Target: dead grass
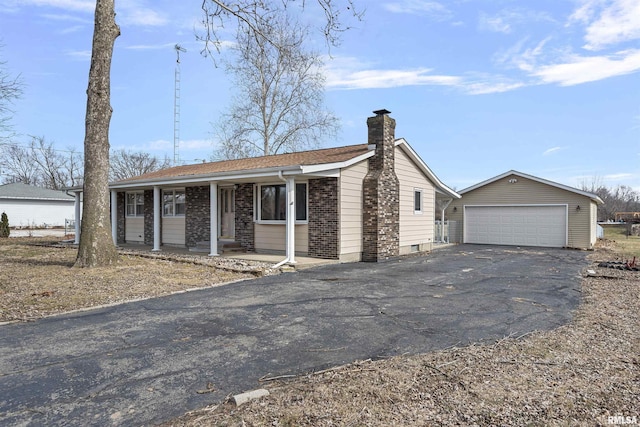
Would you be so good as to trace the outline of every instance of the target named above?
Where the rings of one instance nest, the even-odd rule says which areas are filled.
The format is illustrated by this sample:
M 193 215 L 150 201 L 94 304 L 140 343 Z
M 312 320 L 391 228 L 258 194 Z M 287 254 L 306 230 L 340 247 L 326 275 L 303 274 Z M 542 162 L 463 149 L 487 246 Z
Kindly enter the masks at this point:
M 640 236 L 627 236 L 627 226 L 618 224 L 604 224 L 604 237 L 608 240 L 613 240 L 616 244 L 617 250 L 621 258 L 625 258 L 624 260 L 632 259 L 634 256 L 640 259 Z
M 610 416 L 619 415 L 640 418 L 640 282 L 640 273 L 599 268 L 595 262 L 620 258 L 619 250 L 609 241 L 589 257 L 596 275 L 584 278 L 582 285 L 582 302 L 571 323 L 551 331 L 533 333 L 525 337 L 508 337 L 492 345 L 476 345 L 439 351 L 417 356 L 396 357 L 377 361 L 362 361 L 315 374 L 309 374 L 288 382 L 274 381 L 262 385 L 270 389 L 271 395 L 237 408 L 229 402 L 193 412 L 167 424 L 185 426 L 317 426 L 462 425 L 519 425 L 583 426 L 608 425 Z
M 119 263 L 111 267 L 88 269 L 72 268 L 77 252 L 76 248 L 42 246 L 51 240 L 32 238 L 0 239 L 0 322 L 16 320 L 30 320 L 53 314 L 79 309 L 143 298 L 160 296 L 192 288 L 209 286 L 253 276 L 249 273 L 224 270 L 212 265 L 170 259 L 144 258 L 129 254 L 121 254 Z

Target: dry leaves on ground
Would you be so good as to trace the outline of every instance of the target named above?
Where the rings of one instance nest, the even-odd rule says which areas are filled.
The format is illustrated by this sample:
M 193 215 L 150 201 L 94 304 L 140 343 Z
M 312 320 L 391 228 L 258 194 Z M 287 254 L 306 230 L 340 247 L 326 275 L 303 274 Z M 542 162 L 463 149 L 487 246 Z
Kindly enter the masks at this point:
M 89 269 L 73 268 L 77 249 L 70 247 L 59 247 L 43 246 L 48 239 L 7 239 L 0 241 L 0 322 L 15 320 L 30 320 L 57 313 L 143 298 L 155 297 L 189 289 L 211 286 L 254 276 L 247 266 L 226 265 L 219 269 L 214 262 L 198 262 L 196 257 L 171 258 L 167 256 L 150 258 L 137 256 L 133 251 L 122 255 L 117 265 Z
M 640 284 L 640 273 L 598 268 L 595 260 L 616 259 L 616 253 L 602 248 L 590 256 L 595 277 L 585 277 L 582 284 L 583 300 L 571 323 L 551 331 L 534 333 L 519 339 L 508 337 L 492 345 L 477 345 L 434 352 L 417 356 L 405 356 L 375 361 L 363 361 L 288 381 L 275 381 L 264 385 L 272 395 L 236 408 L 230 402 L 193 412 L 169 424 L 189 426 L 350 426 L 429 425 L 607 425 L 609 416 L 628 416 L 640 421 Z

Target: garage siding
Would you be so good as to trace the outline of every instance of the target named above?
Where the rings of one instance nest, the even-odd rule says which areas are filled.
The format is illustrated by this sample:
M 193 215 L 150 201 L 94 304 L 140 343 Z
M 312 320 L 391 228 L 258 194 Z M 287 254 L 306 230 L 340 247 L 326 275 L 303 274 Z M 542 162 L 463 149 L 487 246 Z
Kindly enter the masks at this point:
M 447 210 L 447 215 L 450 220 L 459 221 L 459 224 L 463 224 L 463 205 L 527 205 L 564 204 L 568 205 L 568 247 L 592 249 L 592 222 L 593 202 L 588 197 L 516 175 L 510 175 L 501 179 L 463 194 L 461 199 L 453 201 Z M 516 179 L 516 182 L 510 183 L 509 179 Z M 576 210 L 579 205 L 581 210 Z

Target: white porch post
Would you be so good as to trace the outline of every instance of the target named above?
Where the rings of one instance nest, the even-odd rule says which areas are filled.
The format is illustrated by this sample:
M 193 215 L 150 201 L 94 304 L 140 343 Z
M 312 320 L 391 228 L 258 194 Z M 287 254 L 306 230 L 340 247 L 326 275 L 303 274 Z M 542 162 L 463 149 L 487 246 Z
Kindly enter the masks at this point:
M 209 256 L 218 256 L 218 212 L 218 186 L 216 182 L 210 182 L 210 252 Z
M 75 219 L 74 223 L 75 231 L 75 237 L 74 244 L 79 244 L 80 240 L 81 222 L 81 192 L 76 190 L 75 195 Z
M 295 177 L 288 177 L 286 180 L 286 201 L 287 205 L 286 222 L 286 255 L 289 264 L 295 264 L 295 230 L 296 208 L 296 202 L 295 198 L 296 192 Z
M 160 187 L 154 185 L 153 192 L 154 220 L 153 225 L 153 247 L 152 251 L 160 251 L 161 233 L 161 198 Z
M 118 243 L 117 238 L 117 190 L 111 190 L 111 229 L 113 242 L 116 247 Z

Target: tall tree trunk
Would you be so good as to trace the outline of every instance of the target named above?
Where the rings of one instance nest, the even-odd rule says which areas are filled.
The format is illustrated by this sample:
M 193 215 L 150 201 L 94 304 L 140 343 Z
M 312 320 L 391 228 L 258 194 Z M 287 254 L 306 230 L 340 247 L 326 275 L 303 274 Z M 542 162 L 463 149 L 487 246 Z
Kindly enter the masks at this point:
M 84 145 L 85 155 L 84 178 L 84 201 L 79 249 L 75 265 L 77 267 L 91 267 L 109 265 L 117 261 L 117 252 L 111 235 L 110 212 L 110 198 L 108 186 L 109 170 L 109 128 L 112 111 L 110 103 L 110 68 L 115 40 L 121 33 L 115 22 L 115 9 L 114 0 L 97 0 L 91 62 L 87 95 L 86 126 Z

